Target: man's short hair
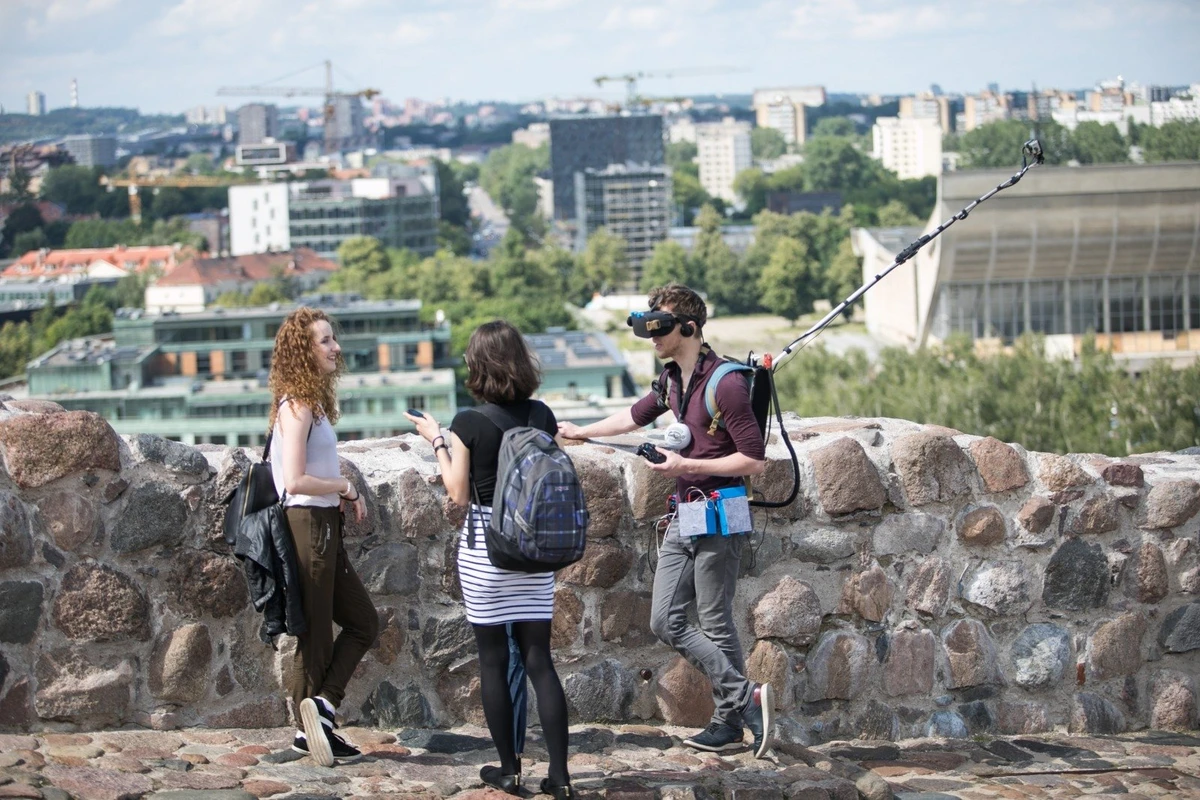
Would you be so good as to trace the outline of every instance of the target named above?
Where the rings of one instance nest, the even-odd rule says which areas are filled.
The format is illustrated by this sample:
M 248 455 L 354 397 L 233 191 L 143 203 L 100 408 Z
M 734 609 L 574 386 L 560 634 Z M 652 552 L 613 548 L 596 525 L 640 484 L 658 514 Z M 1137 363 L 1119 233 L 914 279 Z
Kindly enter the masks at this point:
M 702 328 L 707 321 L 707 307 L 705 301 L 698 293 L 684 285 L 676 282 L 672 282 L 660 287 L 652 289 L 647 296 L 650 309 L 658 309 L 666 305 L 670 305 L 676 315 L 686 317 L 694 320 L 698 328 Z

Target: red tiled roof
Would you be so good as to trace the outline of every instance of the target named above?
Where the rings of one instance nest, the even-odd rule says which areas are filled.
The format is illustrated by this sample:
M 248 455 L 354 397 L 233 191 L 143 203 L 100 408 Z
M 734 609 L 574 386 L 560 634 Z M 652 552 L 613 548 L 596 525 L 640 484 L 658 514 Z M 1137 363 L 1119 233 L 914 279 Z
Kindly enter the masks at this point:
M 276 270 L 283 270 L 284 274 L 297 275 L 318 272 L 333 272 L 339 268 L 335 262 L 322 258 L 309 248 L 297 248 L 290 251 L 257 254 L 220 258 L 191 258 L 183 262 L 156 281 L 157 286 L 210 285 L 231 281 L 248 282 L 267 280 L 273 277 Z
M 174 245 L 162 246 L 144 246 L 30 251 L 0 272 L 0 278 L 32 280 L 85 274 L 89 265 L 97 261 L 104 261 L 128 272 L 143 272 L 152 268 L 170 271 L 178 262 L 179 255 L 186 256 L 195 252 L 190 248 L 180 248 Z

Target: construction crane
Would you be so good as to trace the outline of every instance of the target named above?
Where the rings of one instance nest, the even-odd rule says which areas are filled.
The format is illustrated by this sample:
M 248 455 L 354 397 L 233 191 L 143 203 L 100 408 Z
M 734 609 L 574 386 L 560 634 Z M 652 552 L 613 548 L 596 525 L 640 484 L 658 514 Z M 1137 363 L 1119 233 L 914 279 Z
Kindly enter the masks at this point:
M 200 176 L 182 175 L 133 178 L 112 178 L 102 175 L 99 183 L 110 191 L 118 187 L 128 187 L 131 220 L 136 223 L 141 223 L 142 211 L 140 192 L 142 187 L 149 187 L 156 190 L 161 187 L 202 188 L 223 187 L 251 181 L 241 176 Z
M 653 101 L 653 98 L 642 98 L 638 93 L 638 81 L 647 78 L 670 78 L 721 75 L 744 71 L 744 68 L 740 68 L 725 66 L 700 67 L 673 69 L 657 71 L 640 71 L 616 75 L 602 75 L 593 79 L 595 84 L 601 87 L 607 82 L 621 81 L 626 84 L 626 107 L 630 109 L 638 105 L 643 105 Z
M 328 154 L 341 150 L 334 124 L 336 99 L 340 97 L 363 98 L 369 100 L 381 93 L 378 89 L 369 88 L 351 92 L 334 91 L 333 82 L 333 69 L 331 60 L 325 60 L 325 87 L 302 87 L 269 85 L 220 87 L 217 92 L 218 95 L 234 96 L 324 96 L 323 112 L 325 149 Z

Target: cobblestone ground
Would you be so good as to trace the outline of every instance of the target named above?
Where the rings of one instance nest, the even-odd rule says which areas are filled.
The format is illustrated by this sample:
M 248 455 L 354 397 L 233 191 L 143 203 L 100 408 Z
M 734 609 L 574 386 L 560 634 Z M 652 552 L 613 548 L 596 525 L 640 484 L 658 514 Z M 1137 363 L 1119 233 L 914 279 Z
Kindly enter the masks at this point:
M 1143 732 L 1112 737 L 1052 735 L 964 740 L 914 740 L 901 743 L 832 743 L 811 749 L 779 743 L 768 759 L 756 761 L 746 752 L 722 755 L 698 754 L 681 745 L 682 729 L 641 726 L 580 726 L 572 730 L 571 768 L 578 796 L 627 800 L 729 798 L 733 800 L 856 800 L 966 798 L 1200 798 L 1200 735 Z M 128 730 L 78 734 L 0 735 L 0 797 L 99 800 L 146 797 L 219 800 L 241 798 L 502 798 L 478 782 L 478 769 L 494 756 L 485 731 L 467 726 L 449 731 L 408 730 L 397 734 L 352 727 L 343 732 L 366 753 L 357 764 L 322 768 L 290 750 L 291 729 L 146 731 Z M 527 782 L 535 788 L 545 774 L 545 751 L 534 734 L 525 760 Z

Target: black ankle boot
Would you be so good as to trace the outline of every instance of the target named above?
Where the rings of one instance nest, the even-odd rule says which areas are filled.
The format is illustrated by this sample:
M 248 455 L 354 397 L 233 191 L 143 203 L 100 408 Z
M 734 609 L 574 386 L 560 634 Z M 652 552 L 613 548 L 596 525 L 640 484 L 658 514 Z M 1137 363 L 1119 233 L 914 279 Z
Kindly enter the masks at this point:
M 576 797 L 570 784 L 564 785 L 556 785 L 551 783 L 548 777 L 541 781 L 540 789 L 541 793 L 551 795 L 557 800 L 571 800 Z
M 521 777 L 520 773 L 509 775 L 503 774 L 502 769 L 496 766 L 486 765 L 480 769 L 480 779 L 487 785 L 509 794 L 521 796 Z

